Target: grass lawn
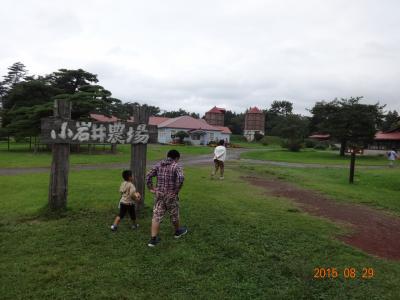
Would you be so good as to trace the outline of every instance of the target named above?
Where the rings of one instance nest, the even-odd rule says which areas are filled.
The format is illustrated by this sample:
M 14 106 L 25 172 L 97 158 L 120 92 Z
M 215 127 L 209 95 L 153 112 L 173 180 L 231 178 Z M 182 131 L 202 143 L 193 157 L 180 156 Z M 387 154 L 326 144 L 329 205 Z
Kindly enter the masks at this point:
M 319 191 L 334 198 L 342 201 L 365 204 L 390 211 L 396 214 L 400 215 L 400 186 L 399 182 L 400 174 L 400 168 L 386 169 L 356 169 L 355 176 L 355 181 L 352 185 L 348 183 L 349 169 L 325 168 L 316 168 L 311 170 L 307 168 L 298 168 L 267 166 L 249 166 L 243 165 L 242 169 L 255 172 L 264 175 L 277 177 L 285 180 L 290 181 L 307 188 Z
M 7 147 L 6 143 L 0 143 L 0 168 L 13 167 L 37 167 L 50 166 L 51 162 L 51 152 L 39 152 L 36 154 L 27 150 L 29 145 L 16 144 L 12 145 L 12 151 L 7 151 Z M 90 155 L 87 153 L 72 153 L 70 157 L 71 164 L 91 164 L 114 163 L 130 162 L 130 157 L 131 149 L 130 145 L 118 145 L 117 149 L 119 153 L 115 154 L 98 152 Z M 213 152 L 213 148 L 207 147 L 193 146 L 173 145 L 175 146 L 167 145 L 149 144 L 147 156 L 149 160 L 155 160 L 165 157 L 168 150 L 172 148 L 178 149 L 182 155 L 189 155 L 208 154 Z M 103 149 L 101 145 L 97 149 Z M 107 147 L 108 151 L 111 147 Z
M 344 157 L 339 156 L 338 152 L 326 151 L 319 151 L 312 149 L 304 149 L 299 152 L 293 152 L 283 149 L 278 150 L 260 151 L 247 152 L 242 154 L 241 158 L 264 160 L 287 162 L 300 163 L 331 164 L 341 165 L 342 164 L 349 164 L 350 160 L 350 156 L 347 155 Z M 365 155 L 363 156 L 357 156 L 356 164 L 363 165 L 387 165 L 388 163 L 386 157 L 380 156 L 369 156 Z
M 182 223 L 187 224 L 190 230 L 189 234 L 180 240 L 173 240 L 168 220 L 162 225 L 160 246 L 152 250 L 147 247 L 151 217 L 150 208 L 146 208 L 139 221 L 141 228 L 137 231 L 130 231 L 125 220 L 117 233 L 110 232 L 109 226 L 117 210 L 119 178 L 119 170 L 105 170 L 70 172 L 69 211 L 60 219 L 41 216 L 39 212 L 46 203 L 48 184 L 48 174 L 24 175 L 0 177 L 0 275 L 0 294 L 2 299 L 31 298 L 39 299 L 70 298 L 94 298 L 117 299 L 126 298 L 185 299 L 214 299 L 219 298 L 252 299 L 395 299 L 400 293 L 400 263 L 391 262 L 369 256 L 334 239 L 334 235 L 344 230 L 329 222 L 294 210 L 290 202 L 265 196 L 262 190 L 250 186 L 240 179 L 244 169 L 228 169 L 225 181 L 210 181 L 209 168 L 186 167 L 186 182 L 181 195 Z M 323 280 L 313 279 L 314 267 L 336 267 L 340 270 L 350 266 L 360 270 L 364 267 L 373 267 L 377 275 L 372 279 L 327 279 Z M 148 198 L 145 202 L 150 206 L 152 201 Z

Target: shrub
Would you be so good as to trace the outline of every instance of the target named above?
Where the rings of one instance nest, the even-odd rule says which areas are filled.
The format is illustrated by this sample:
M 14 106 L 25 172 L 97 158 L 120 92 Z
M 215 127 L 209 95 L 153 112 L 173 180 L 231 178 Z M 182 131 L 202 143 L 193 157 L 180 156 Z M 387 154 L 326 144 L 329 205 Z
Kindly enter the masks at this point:
M 259 141 L 264 137 L 264 135 L 260 133 L 256 132 L 254 135 L 254 140 L 258 142 Z
M 269 145 L 269 141 L 267 136 L 264 136 L 260 141 L 262 145 L 266 146 Z
M 282 148 L 285 148 L 289 150 L 289 151 L 296 152 L 300 151 L 303 146 L 301 140 L 290 140 L 284 139 L 281 144 Z
M 229 143 L 228 147 L 231 148 L 242 148 L 242 146 L 238 144 Z
M 305 139 L 305 147 L 308 148 L 314 148 L 316 145 L 317 144 L 315 140 L 311 139 Z
M 277 136 L 264 136 L 261 140 L 260 142 L 264 145 L 281 145 L 283 141 L 281 140 L 283 139 Z
M 29 137 L 21 136 L 14 136 L 14 138 L 15 142 L 20 143 L 28 143 L 29 141 Z
M 233 134 L 232 136 L 231 134 L 231 142 L 247 142 L 247 139 L 242 135 Z
M 328 143 L 324 142 L 318 142 L 314 147 L 314 149 L 319 150 L 326 150 L 328 147 L 329 146 Z
M 189 134 L 187 132 L 183 131 L 177 131 L 179 132 L 175 133 L 175 135 L 178 139 L 179 138 L 180 143 L 183 143 L 185 137 L 189 137 Z
M 340 149 L 340 147 L 339 147 L 334 144 L 330 144 L 330 149 L 334 151 L 336 151 Z

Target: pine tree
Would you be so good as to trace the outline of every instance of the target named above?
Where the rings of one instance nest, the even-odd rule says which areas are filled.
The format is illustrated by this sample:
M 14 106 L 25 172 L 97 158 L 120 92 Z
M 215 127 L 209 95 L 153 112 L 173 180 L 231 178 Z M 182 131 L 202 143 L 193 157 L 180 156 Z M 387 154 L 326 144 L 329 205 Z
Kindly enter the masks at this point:
M 4 79 L 1 85 L 2 86 L 2 90 L 0 90 L 0 93 L 5 92 L 10 89 L 16 84 L 22 81 L 25 77 L 27 73 L 27 72 L 26 68 L 24 64 L 20 62 L 16 62 L 11 66 L 7 69 L 9 70 L 7 75 L 3 76 Z

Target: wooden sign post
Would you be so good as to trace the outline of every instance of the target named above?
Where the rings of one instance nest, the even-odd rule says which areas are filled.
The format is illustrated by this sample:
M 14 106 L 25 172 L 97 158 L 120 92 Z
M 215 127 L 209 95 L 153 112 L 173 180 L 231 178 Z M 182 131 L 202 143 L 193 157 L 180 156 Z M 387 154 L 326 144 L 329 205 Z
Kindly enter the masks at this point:
M 149 114 L 146 106 L 139 106 L 135 112 L 134 122 L 123 122 L 119 121 L 111 123 L 103 122 L 84 122 L 71 120 L 71 104 L 66 100 L 60 99 L 55 101 L 54 113 L 54 117 L 41 120 L 41 139 L 42 143 L 53 144 L 52 153 L 53 157 L 50 178 L 48 202 L 50 210 L 65 209 L 67 205 L 69 162 L 70 144 L 94 144 L 98 143 L 105 144 L 131 144 L 131 161 L 130 165 L 134 176 L 134 181 L 138 191 L 144 196 L 145 185 L 144 178 L 146 170 L 146 158 L 147 146 L 150 136 L 154 137 L 157 130 L 156 126 L 148 126 Z
M 131 145 L 131 168 L 133 175 L 134 179 L 134 183 L 138 192 L 142 195 L 142 200 L 137 207 L 138 211 L 144 206 L 145 192 L 145 178 L 147 154 L 147 143 L 137 143 Z M 139 106 L 135 108 L 133 113 L 134 121 L 140 124 L 148 124 L 149 120 L 149 112 L 147 108 L 143 106 Z
M 354 146 L 347 149 L 347 152 L 350 153 L 350 166 L 349 179 L 349 183 L 352 184 L 354 183 L 355 168 L 356 158 L 356 154 L 363 154 L 363 149 L 355 146 Z
M 65 209 L 67 202 L 68 186 L 69 164 L 70 147 L 69 143 L 58 143 L 52 145 L 52 160 L 50 178 L 48 200 L 49 209 L 54 210 Z M 67 101 L 56 100 L 54 104 L 54 118 L 68 122 L 71 117 L 71 103 Z
M 356 153 L 354 149 L 353 150 L 351 153 L 350 165 L 349 182 L 351 184 L 355 183 L 354 182 L 355 167 Z

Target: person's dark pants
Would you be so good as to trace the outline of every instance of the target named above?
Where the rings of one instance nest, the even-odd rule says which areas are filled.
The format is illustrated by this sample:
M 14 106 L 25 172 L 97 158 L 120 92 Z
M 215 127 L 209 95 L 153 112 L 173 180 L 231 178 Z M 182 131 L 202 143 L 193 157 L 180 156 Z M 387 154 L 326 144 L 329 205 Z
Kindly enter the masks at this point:
M 120 208 L 119 215 L 120 219 L 123 219 L 127 211 L 129 213 L 131 220 L 136 220 L 135 205 L 129 205 L 121 203 L 120 204 Z
M 220 171 L 220 176 L 223 177 L 224 175 L 224 162 L 217 159 L 214 159 L 215 169 L 215 175 L 218 171 L 219 168 Z

